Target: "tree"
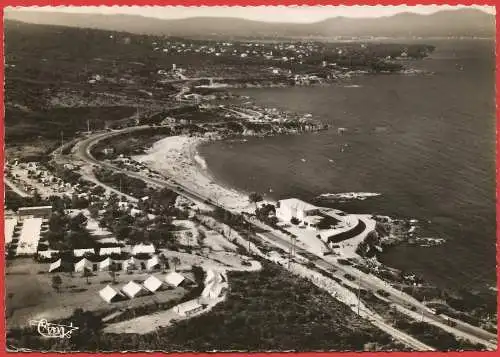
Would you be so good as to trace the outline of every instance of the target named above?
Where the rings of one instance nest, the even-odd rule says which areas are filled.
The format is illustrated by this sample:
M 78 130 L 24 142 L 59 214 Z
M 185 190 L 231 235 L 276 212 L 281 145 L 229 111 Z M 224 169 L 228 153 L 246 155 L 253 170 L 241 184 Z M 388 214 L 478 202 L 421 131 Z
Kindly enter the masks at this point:
M 60 276 L 58 275 L 52 277 L 52 287 L 58 292 L 60 291 L 60 287 L 62 284 L 62 280 Z
M 86 278 L 86 282 L 87 284 L 91 284 L 89 280 L 89 276 L 90 277 L 92 276 L 92 272 L 86 269 L 84 269 L 82 276 Z
M 159 260 L 163 271 L 168 268 L 168 260 L 164 254 L 162 254 L 159 256 Z
M 191 246 L 192 244 L 193 233 L 189 231 L 187 233 L 186 231 L 186 236 L 188 245 Z
M 262 195 L 259 194 L 255 192 L 252 192 L 249 196 L 249 201 L 254 203 L 257 210 L 257 202 L 261 202 L 263 199 Z
M 113 285 L 117 283 L 116 280 L 116 266 L 113 265 L 110 270 L 109 273 L 109 274 L 112 279 L 112 283 Z
M 292 217 L 290 221 L 292 224 L 297 225 L 300 223 L 299 219 L 295 217 Z
M 175 257 L 172 257 L 171 261 L 174 267 L 174 271 L 176 271 L 177 266 L 182 263 L 181 262 L 180 260 L 177 256 L 173 256 Z
M 95 204 L 92 205 L 88 207 L 90 215 L 91 218 L 96 219 L 99 217 L 99 207 Z
M 79 214 L 72 218 L 70 220 L 69 228 L 74 231 L 78 231 L 83 230 L 87 222 L 87 218 L 85 216 L 81 211 Z

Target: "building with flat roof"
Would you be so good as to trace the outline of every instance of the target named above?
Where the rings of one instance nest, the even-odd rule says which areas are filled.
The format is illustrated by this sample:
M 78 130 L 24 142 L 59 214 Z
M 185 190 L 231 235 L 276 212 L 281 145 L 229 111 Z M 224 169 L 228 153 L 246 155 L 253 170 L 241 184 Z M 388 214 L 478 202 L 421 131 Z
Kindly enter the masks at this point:
M 300 221 L 304 221 L 308 216 L 314 216 L 320 214 L 320 209 L 313 205 L 298 199 L 294 198 L 289 199 L 281 200 L 277 202 L 276 214 L 277 218 L 283 221 L 288 222 L 294 217 Z
M 18 244 L 16 252 L 17 255 L 27 255 L 36 254 L 38 247 L 38 243 L 40 239 L 42 220 L 42 218 L 27 218 L 23 221 L 23 225 L 21 230 Z
M 12 240 L 13 238 L 14 230 L 17 224 L 17 219 L 15 218 L 7 218 L 9 219 L 5 219 L 4 231 L 5 235 L 5 244 L 9 244 Z
M 174 307 L 174 311 L 180 315 L 183 316 L 189 316 L 194 314 L 202 310 L 203 310 L 203 306 L 196 300 L 192 300 L 185 302 Z

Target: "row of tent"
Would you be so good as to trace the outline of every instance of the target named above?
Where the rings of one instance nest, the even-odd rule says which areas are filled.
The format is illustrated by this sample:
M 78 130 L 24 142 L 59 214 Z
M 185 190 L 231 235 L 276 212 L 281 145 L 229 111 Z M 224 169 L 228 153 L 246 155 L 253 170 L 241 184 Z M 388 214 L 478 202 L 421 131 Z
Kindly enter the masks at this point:
M 108 256 L 114 254 L 121 254 L 122 252 L 129 251 L 131 255 L 144 254 L 155 254 L 155 248 L 153 244 L 139 244 L 130 247 L 130 249 L 125 249 L 121 247 L 110 247 L 92 248 L 74 249 L 72 254 L 76 257 L 82 257 L 86 254 L 95 254 L 101 256 Z M 47 250 L 45 251 L 38 251 L 37 254 L 42 257 L 47 258 L 51 258 L 53 255 L 61 253 L 57 250 Z
M 153 293 L 157 292 L 162 286 L 163 282 L 159 279 L 151 274 L 141 285 L 132 280 L 118 290 L 109 285 L 99 291 L 99 294 L 103 300 L 109 303 L 120 299 L 127 298 L 131 299 Z M 172 286 L 177 287 L 183 283 L 187 278 L 176 272 L 171 272 L 165 276 L 165 283 Z
M 95 262 L 91 261 L 84 257 L 73 265 L 72 270 L 76 272 L 91 271 L 105 271 L 109 270 L 114 266 L 116 270 L 132 270 L 138 268 L 141 270 L 153 270 L 160 267 L 160 262 L 158 256 L 155 255 L 148 259 L 140 259 L 133 257 L 127 259 L 121 260 L 112 259 L 108 257 L 99 262 Z M 61 259 L 58 260 L 49 265 L 49 272 L 56 272 L 64 270 L 69 270 L 68 264 Z

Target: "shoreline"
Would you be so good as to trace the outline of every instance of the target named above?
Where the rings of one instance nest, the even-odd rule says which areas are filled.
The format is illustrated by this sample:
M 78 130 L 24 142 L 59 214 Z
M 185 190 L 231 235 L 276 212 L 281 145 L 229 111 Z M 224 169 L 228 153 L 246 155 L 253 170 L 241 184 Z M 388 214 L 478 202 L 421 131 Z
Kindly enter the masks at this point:
M 202 144 L 212 140 L 194 136 L 177 135 L 167 137 L 156 142 L 144 154 L 133 156 L 133 159 L 146 165 L 188 188 L 201 193 L 201 194 L 222 205 L 229 210 L 248 211 L 254 207 L 249 201 L 247 192 L 228 187 L 213 177 L 204 159 L 198 152 L 198 147 Z

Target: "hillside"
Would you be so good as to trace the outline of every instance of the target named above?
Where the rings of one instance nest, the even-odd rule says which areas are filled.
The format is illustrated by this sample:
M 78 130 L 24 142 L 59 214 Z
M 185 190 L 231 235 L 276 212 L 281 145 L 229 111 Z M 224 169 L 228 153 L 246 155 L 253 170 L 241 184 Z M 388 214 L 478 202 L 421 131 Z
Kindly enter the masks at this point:
M 74 14 L 53 12 L 19 11 L 5 11 L 5 18 L 31 23 L 91 28 L 145 34 L 191 37 L 250 38 L 317 37 L 463 37 L 493 37 L 495 33 L 495 17 L 479 10 L 469 9 L 440 11 L 430 15 L 421 15 L 413 13 L 403 13 L 388 17 L 374 18 L 358 18 L 336 17 L 319 22 L 306 24 L 290 23 L 274 23 L 254 21 L 237 18 L 222 18 L 200 17 L 170 20 L 131 15 Z

